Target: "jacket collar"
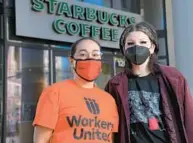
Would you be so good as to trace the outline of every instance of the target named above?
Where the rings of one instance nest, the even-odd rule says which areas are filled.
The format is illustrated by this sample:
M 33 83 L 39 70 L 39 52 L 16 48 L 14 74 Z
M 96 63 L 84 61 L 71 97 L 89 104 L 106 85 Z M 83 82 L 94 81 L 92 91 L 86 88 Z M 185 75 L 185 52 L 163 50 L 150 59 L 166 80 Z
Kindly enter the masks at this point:
M 121 72 L 117 75 L 115 77 L 114 76 L 112 80 L 112 84 L 117 85 L 119 85 L 121 81 L 125 79 L 126 77 L 127 79 L 133 76 L 131 72 L 130 72 L 125 68 L 123 72 Z M 162 70 L 160 65 L 158 64 L 154 64 L 153 69 L 153 74 L 157 76 L 161 73 L 162 73 Z

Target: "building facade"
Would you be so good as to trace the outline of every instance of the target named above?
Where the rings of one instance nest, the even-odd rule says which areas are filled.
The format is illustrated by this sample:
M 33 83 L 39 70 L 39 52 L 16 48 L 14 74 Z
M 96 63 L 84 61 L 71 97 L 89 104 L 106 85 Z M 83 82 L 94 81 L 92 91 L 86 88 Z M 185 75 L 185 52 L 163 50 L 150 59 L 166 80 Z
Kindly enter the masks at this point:
M 20 143 L 32 143 L 33 131 L 32 122 L 35 114 L 36 104 L 43 89 L 49 85 L 65 79 L 72 78 L 71 68 L 69 64 L 68 58 L 71 44 L 79 38 L 89 36 L 98 40 L 102 46 L 103 58 L 103 67 L 102 74 L 96 82 L 103 89 L 108 80 L 123 69 L 124 65 L 124 59 L 121 54 L 119 48 L 118 43 L 121 32 L 128 24 L 145 20 L 151 23 L 157 29 L 159 41 L 160 51 L 158 56 L 160 64 L 171 65 L 175 66 L 175 62 L 172 24 L 170 7 L 173 5 L 163 0 L 76 0 L 47 0 L 46 2 L 41 0 L 0 0 L 0 89 L 0 138 L 2 143 L 7 143 L 11 142 Z

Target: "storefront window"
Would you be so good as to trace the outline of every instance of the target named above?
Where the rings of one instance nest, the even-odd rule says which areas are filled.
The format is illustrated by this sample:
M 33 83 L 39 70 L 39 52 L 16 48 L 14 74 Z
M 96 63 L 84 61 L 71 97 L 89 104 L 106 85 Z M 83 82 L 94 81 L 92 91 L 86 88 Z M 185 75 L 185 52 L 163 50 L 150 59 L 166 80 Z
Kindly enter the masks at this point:
M 141 10 L 141 0 L 121 0 L 122 8 L 122 10 L 134 13 L 140 14 Z
M 3 16 L 4 15 L 0 14 L 0 43 L 3 43 L 1 41 L 3 38 L 3 30 L 4 32 L 3 27 Z
M 165 44 L 166 39 L 164 38 L 159 38 L 158 41 L 159 47 L 159 51 L 158 56 L 166 56 L 166 42 Z
M 156 29 L 157 30 L 165 30 L 165 24 L 164 11 L 165 11 L 164 7 L 163 0 L 148 0 L 148 2 L 147 2 L 144 0 L 142 1 L 144 1 L 142 5 L 144 12 L 144 20 L 148 22 L 153 25 Z
M 167 59 L 160 59 L 158 60 L 159 64 L 165 65 L 169 65 L 167 63 Z
M 0 139 L 1 141 L 2 133 L 2 127 L 3 123 L 2 125 L 3 117 L 3 54 L 2 49 L 3 47 L 0 43 Z
M 96 81 L 97 86 L 101 88 L 102 89 L 104 89 L 107 83 L 110 79 L 112 76 L 112 65 L 111 64 L 107 62 L 103 62 L 102 67 L 102 71 L 100 75 Z
M 104 89 L 106 85 L 113 75 L 113 59 L 112 52 L 107 51 L 103 51 L 102 49 L 103 56 L 102 57 L 102 71 L 99 77 L 97 78 L 96 82 L 97 86 L 101 88 L 102 89 Z
M 97 5 L 103 6 L 111 8 L 112 6 L 112 0 L 81 0 L 84 2 Z
M 107 7 L 111 8 L 112 6 L 112 0 L 103 0 L 104 6 Z
M 123 56 L 115 56 L 113 57 L 114 65 L 114 75 L 115 75 L 124 70 L 125 65 L 125 61 Z
M 5 0 L 5 2 L 6 6 L 11 7 L 15 6 L 14 5 L 14 0 Z
M 4 36 L 3 31 L 4 31 L 3 24 L 3 9 L 2 0 L 0 0 L 0 143 L 1 141 L 2 135 L 2 131 L 3 127 L 2 129 L 3 125 L 2 127 L 3 123 L 3 86 L 4 88 L 3 83 L 3 56 L 4 58 L 3 53 L 3 49 L 4 39 L 3 41 Z
M 12 142 L 17 143 L 33 143 L 33 131 L 32 122 L 34 118 L 36 107 L 37 102 L 42 91 L 49 83 L 49 69 L 48 50 L 42 50 L 42 48 L 36 49 L 11 46 L 8 47 L 7 62 L 7 104 L 6 102 L 7 107 L 6 116 L 7 120 L 6 125 L 6 143 Z M 33 47 L 36 48 L 38 47 Z
M 55 77 L 54 76 L 55 80 L 54 82 L 63 81 L 61 80 L 71 79 L 73 78 L 71 66 L 69 60 L 67 56 L 62 56 L 64 57 L 60 56 L 55 56 L 54 61 L 54 65 L 55 65 L 54 69 Z

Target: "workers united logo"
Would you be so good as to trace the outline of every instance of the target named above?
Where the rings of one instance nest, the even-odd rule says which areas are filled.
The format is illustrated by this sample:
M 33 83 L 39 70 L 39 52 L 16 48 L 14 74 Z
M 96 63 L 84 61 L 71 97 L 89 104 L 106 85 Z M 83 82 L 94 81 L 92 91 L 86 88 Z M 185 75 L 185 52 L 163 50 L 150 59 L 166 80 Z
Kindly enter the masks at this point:
M 96 100 L 90 98 L 84 97 L 83 100 L 88 110 L 94 117 L 87 117 L 83 115 L 74 115 L 67 116 L 66 119 L 70 127 L 73 128 L 73 132 L 72 135 L 75 140 L 83 140 L 92 142 L 93 141 L 98 141 L 111 142 L 111 136 L 112 130 L 114 125 L 112 121 L 111 121 L 100 119 L 100 116 L 98 116 L 101 112 L 99 106 L 99 105 L 96 101 Z
M 84 99 L 87 107 L 90 112 L 91 113 L 95 115 L 101 114 L 100 113 L 100 111 L 98 103 L 95 103 L 97 102 L 93 99 L 87 98 L 85 97 Z

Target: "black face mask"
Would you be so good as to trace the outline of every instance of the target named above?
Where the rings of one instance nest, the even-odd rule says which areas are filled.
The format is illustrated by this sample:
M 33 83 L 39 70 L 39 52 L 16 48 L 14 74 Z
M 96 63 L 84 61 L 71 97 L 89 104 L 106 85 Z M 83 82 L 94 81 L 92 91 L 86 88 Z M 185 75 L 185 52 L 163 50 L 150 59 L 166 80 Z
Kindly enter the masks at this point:
M 150 55 L 150 52 L 148 48 L 147 47 L 135 45 L 135 46 L 129 48 L 125 51 L 125 55 L 126 59 L 130 61 L 131 62 L 136 65 L 140 65 L 144 63 Z

